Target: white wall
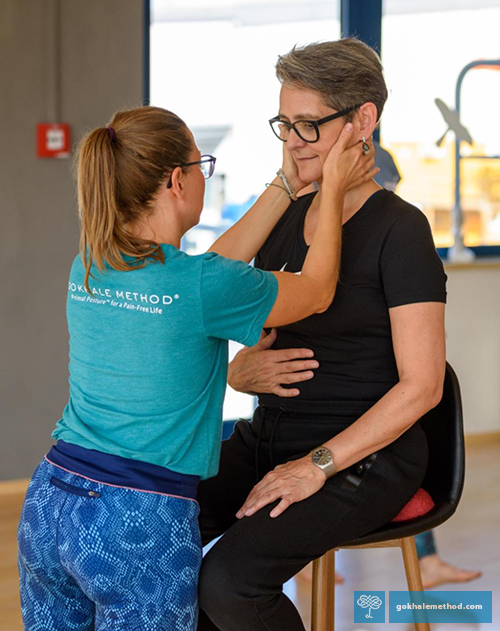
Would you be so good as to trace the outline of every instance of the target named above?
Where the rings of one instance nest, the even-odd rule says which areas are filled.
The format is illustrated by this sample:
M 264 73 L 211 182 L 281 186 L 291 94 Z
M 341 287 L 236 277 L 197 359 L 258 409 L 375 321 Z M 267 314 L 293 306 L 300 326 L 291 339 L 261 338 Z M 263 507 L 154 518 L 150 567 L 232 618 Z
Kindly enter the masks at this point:
M 500 262 L 496 263 L 476 263 L 471 266 L 447 266 L 446 271 L 448 275 L 448 302 L 446 323 L 447 331 L 447 358 L 456 371 L 460 381 L 464 408 L 465 432 L 469 434 L 500 431 Z

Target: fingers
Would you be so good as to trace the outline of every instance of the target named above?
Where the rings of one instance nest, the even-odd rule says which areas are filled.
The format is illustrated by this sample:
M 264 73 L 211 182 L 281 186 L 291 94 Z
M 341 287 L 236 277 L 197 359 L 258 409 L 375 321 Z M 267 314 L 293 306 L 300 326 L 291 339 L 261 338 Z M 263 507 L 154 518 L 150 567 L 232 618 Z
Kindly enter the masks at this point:
M 367 156 L 361 155 L 358 163 L 356 166 L 352 177 L 353 177 L 354 182 L 363 182 L 374 177 L 378 173 L 380 169 L 375 166 L 373 154 L 372 156 Z
M 280 492 L 276 489 L 264 493 L 250 505 L 244 507 L 235 515 L 239 519 L 253 515 L 267 505 L 274 502 L 280 498 Z M 282 514 L 294 501 L 291 496 L 284 496 L 279 503 L 270 513 L 270 517 L 275 518 Z
M 277 376 L 278 383 L 271 388 L 271 393 L 281 397 L 288 398 L 294 397 L 300 395 L 300 390 L 296 388 L 284 388 L 282 384 L 291 384 L 303 382 L 312 379 L 314 376 L 314 372 L 310 371 L 305 371 L 305 372 L 282 374 Z
M 267 336 L 264 331 L 259 342 L 256 346 L 261 350 L 265 350 L 269 349 L 273 345 L 276 340 L 277 336 L 277 331 L 274 327 Z
M 286 497 L 283 497 L 280 502 L 270 513 L 270 517 L 274 518 L 277 517 L 283 513 L 293 502 L 292 500 Z
M 297 361 L 284 362 L 280 363 L 279 369 L 284 373 L 298 373 L 302 371 L 309 371 L 317 369 L 319 367 L 319 363 L 315 360 L 295 360 Z
M 267 505 L 274 502 L 281 497 L 281 493 L 279 489 L 270 489 L 270 490 L 262 492 L 248 504 L 246 508 L 243 512 L 243 516 L 249 517 L 257 512 Z
M 297 388 L 288 389 L 278 385 L 274 387 L 271 391 L 271 393 L 283 398 L 290 398 L 298 396 L 300 394 L 300 390 L 296 389 Z
M 314 465 L 308 456 L 280 465 L 268 473 L 264 477 L 252 490 L 236 515 L 238 519 L 253 515 L 267 505 L 279 499 L 280 501 L 270 512 L 270 517 L 277 517 L 293 503 L 301 501 L 315 493 L 326 483 L 326 476 Z
M 354 189 L 367 182 L 371 180 L 380 172 L 380 168 L 374 168 L 369 171 L 358 178 L 353 183 L 349 185 L 348 190 Z
M 340 154 L 345 150 L 348 144 L 351 139 L 353 128 L 352 123 L 347 123 L 343 128 L 341 132 L 337 141 L 334 146 L 336 151 Z
M 262 340 L 266 338 L 268 334 L 266 333 L 265 329 L 262 329 L 261 332 L 258 344 L 257 343 L 257 347 L 258 345 Z
M 272 488 L 268 485 L 266 490 L 262 489 L 254 495 L 250 494 L 245 503 L 235 516 L 239 519 L 245 517 L 249 517 L 257 512 L 267 505 L 281 498 L 279 504 L 270 512 L 270 516 L 274 518 L 279 516 L 292 504 L 298 499 L 293 497 L 297 495 L 295 492 L 288 492 L 283 489 L 277 488 Z
M 289 384 L 298 383 L 312 379 L 314 376 L 314 371 L 304 371 L 306 372 L 294 373 L 288 373 L 280 375 L 277 377 L 279 384 Z
M 372 179 L 379 173 L 381 169 L 377 167 L 374 167 L 366 173 L 363 177 L 363 183 Z
M 375 167 L 375 157 L 371 140 L 371 139 L 366 141 L 370 146 L 370 151 L 367 155 L 362 151 L 361 146 L 363 141 L 360 141 L 345 151 L 344 156 L 349 156 L 349 160 L 353 160 L 352 165 L 353 165 L 348 188 L 350 190 L 370 180 L 381 170 Z
M 280 362 L 284 362 L 291 361 L 299 359 L 308 358 L 312 358 L 315 352 L 310 349 L 303 349 L 286 349 L 274 351 L 274 355 L 275 361 Z
M 367 164 L 371 161 L 374 165 L 374 156 L 373 145 L 371 139 L 369 139 L 365 142 L 370 145 L 370 150 L 368 154 L 365 154 L 362 149 L 363 141 L 359 140 L 349 147 L 345 149 L 344 154 L 347 156 L 357 156 L 356 160 L 358 164 Z
M 284 388 L 281 384 L 291 384 L 298 383 L 312 379 L 314 375 L 313 369 L 320 367 L 318 361 L 295 361 L 293 362 L 283 362 L 280 366 L 280 370 L 289 371 L 276 375 L 277 384 L 271 389 L 272 394 L 285 398 L 291 398 L 299 395 L 300 391 L 295 388 Z
M 261 486 L 266 478 L 264 478 L 251 492 L 238 512 L 236 513 L 236 517 L 239 519 L 250 516 L 268 504 L 273 502 L 281 496 L 280 490 L 277 488 L 270 488 L 268 484 Z

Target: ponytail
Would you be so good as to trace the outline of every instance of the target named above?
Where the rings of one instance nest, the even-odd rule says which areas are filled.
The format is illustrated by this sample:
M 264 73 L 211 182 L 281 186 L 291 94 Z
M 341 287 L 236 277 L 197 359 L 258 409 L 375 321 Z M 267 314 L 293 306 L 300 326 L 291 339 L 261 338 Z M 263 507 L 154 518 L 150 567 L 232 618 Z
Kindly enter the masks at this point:
M 160 108 L 145 107 L 118 113 L 114 116 L 110 127 L 95 129 L 84 137 L 77 154 L 78 205 L 81 229 L 80 238 L 80 248 L 85 271 L 84 287 L 91 294 L 89 280 L 93 263 L 101 273 L 107 265 L 118 271 L 128 271 L 144 267 L 150 259 L 164 263 L 165 257 L 160 245 L 152 241 L 134 237 L 130 231 L 130 225 L 150 209 L 151 201 L 165 177 L 175 166 L 187 161 L 192 148 L 192 144 L 187 127 L 176 115 Z

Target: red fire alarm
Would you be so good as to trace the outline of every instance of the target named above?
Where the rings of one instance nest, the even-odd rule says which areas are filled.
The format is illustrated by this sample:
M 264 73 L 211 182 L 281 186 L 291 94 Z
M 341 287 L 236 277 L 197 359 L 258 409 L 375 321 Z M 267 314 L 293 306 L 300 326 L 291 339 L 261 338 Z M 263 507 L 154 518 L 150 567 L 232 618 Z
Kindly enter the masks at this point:
M 37 157 L 44 158 L 67 158 L 70 154 L 70 125 L 63 123 L 41 123 L 37 125 Z

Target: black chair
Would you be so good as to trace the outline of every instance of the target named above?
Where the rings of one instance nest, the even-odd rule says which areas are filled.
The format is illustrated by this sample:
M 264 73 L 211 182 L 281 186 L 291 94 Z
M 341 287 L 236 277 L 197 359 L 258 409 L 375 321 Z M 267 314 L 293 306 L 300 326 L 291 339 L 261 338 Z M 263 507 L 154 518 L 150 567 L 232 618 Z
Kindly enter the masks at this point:
M 403 522 L 392 522 L 383 527 L 331 550 L 313 562 L 312 606 L 312 631 L 334 631 L 335 550 L 342 549 L 401 547 L 409 591 L 423 591 L 422 582 L 414 538 L 415 535 L 439 526 L 452 516 L 455 512 L 463 490 L 465 470 L 465 456 L 462 405 L 458 379 L 452 367 L 447 363 L 442 401 L 419 421 L 426 435 L 429 447 L 429 464 L 422 486 L 431 496 L 435 503 L 434 508 L 424 516 Z M 430 631 L 429 623 L 415 623 L 415 631 Z

